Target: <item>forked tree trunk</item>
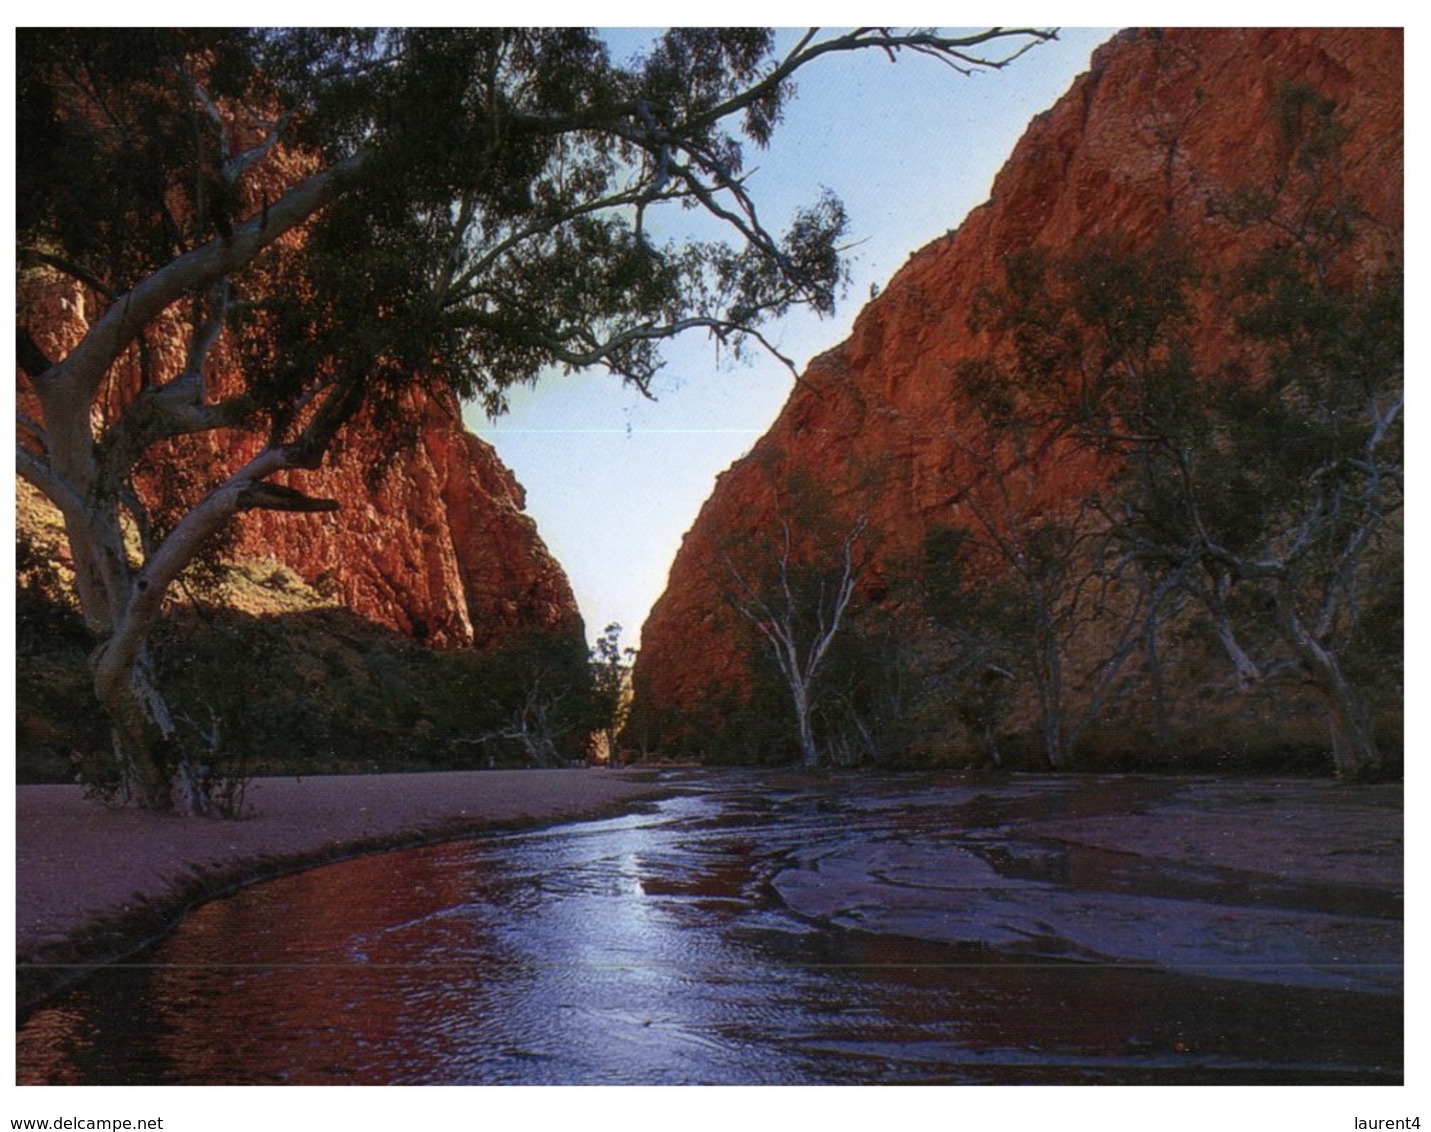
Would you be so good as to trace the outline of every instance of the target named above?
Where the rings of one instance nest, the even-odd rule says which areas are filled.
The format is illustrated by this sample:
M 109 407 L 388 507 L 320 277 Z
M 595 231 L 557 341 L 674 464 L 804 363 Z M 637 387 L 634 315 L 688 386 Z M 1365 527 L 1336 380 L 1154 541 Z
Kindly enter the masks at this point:
M 96 697 L 110 717 L 116 758 L 136 802 L 150 809 L 173 809 L 172 770 L 192 812 L 207 812 L 206 800 L 188 762 L 174 758 L 175 729 L 169 711 L 155 685 L 144 642 L 161 615 L 164 592 L 205 541 L 241 506 L 276 506 L 247 498 L 268 476 L 284 467 L 315 467 L 311 453 L 321 451 L 351 409 L 342 381 L 316 412 L 299 445 L 272 445 L 191 510 L 137 572 L 130 564 L 120 524 L 118 502 L 130 469 L 126 458 L 158 439 L 233 425 L 218 406 L 165 400 L 164 387 L 145 388 L 120 420 L 106 423 L 103 445 L 95 435 L 96 404 L 108 375 L 142 330 L 174 304 L 200 293 L 250 264 L 262 252 L 338 196 L 369 155 L 361 151 L 305 179 L 230 232 L 184 254 L 154 272 L 106 308 L 63 360 L 28 376 L 41 406 L 43 453 L 20 445 L 16 452 L 18 471 L 62 511 L 74 564 L 77 592 L 87 627 L 103 641 L 92 659 Z M 295 505 L 287 488 L 277 507 L 286 510 L 316 509 Z M 141 404 L 139 423 L 127 415 Z M 127 454 L 126 442 L 139 446 Z
M 792 537 L 789 523 L 783 524 L 783 543 L 777 559 L 776 585 L 769 600 L 749 583 L 728 557 L 725 564 L 742 592 L 733 603 L 766 640 L 790 689 L 797 722 L 802 765 L 807 768 L 819 767 L 820 758 L 814 735 L 812 691 L 826 656 L 840 628 L 864 565 L 855 560 L 854 549 L 867 524 L 862 516 L 842 539 L 839 581 L 832 580 L 828 593 L 822 581 L 818 596 L 805 599 L 805 613 L 815 615 L 817 626 L 804 640 L 799 626 L 802 601 L 791 581 L 790 562 Z
M 76 570 L 76 590 L 87 627 L 103 640 L 91 655 L 90 665 L 95 697 L 110 721 L 112 749 L 120 777 L 122 797 L 150 810 L 170 811 L 174 804 L 170 766 L 175 733 L 172 716 L 154 681 L 150 657 L 140 641 L 137 648 L 116 648 L 116 633 L 133 594 L 133 578 L 113 496 L 92 498 L 82 512 L 66 513 L 66 532 Z M 90 473 L 77 458 L 82 471 L 81 482 L 89 481 Z
M 104 638 L 90 658 L 96 698 L 109 717 L 114 752 L 127 799 L 146 809 L 167 812 L 179 807 L 188 815 L 210 814 L 212 806 L 198 768 L 181 747 L 172 713 L 156 682 L 153 664 L 147 645 L 150 632 L 162 614 L 164 594 L 173 576 L 191 559 L 206 536 L 233 508 L 215 514 L 187 539 L 176 538 L 167 544 L 171 561 L 156 564 L 153 555 L 136 573 L 128 564 L 121 548 L 117 509 L 93 509 L 86 524 L 69 526 L 71 547 L 76 548 L 76 558 L 96 563 L 96 585 L 80 592 L 87 623 Z

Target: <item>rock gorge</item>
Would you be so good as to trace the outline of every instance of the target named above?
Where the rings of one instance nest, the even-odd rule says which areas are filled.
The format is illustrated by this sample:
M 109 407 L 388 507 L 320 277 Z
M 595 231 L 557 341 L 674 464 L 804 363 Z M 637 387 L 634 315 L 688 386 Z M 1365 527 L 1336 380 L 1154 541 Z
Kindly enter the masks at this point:
M 1267 183 L 1286 173 L 1287 154 L 1272 120 L 1275 99 L 1286 84 L 1302 84 L 1333 100 L 1346 127 L 1345 174 L 1371 224 L 1354 257 L 1365 272 L 1399 259 L 1403 224 L 1402 37 L 1398 29 L 1126 30 L 1097 51 L 1089 69 L 1054 107 L 1033 121 L 993 185 L 990 199 L 947 235 L 918 251 L 859 316 L 848 340 L 811 362 L 770 431 L 720 478 L 673 563 L 667 589 L 645 624 L 635 678 L 634 744 L 701 751 L 700 730 L 716 703 L 739 699 L 749 680 L 739 618 L 730 611 L 729 547 L 771 540 L 794 482 L 818 483 L 845 530 L 863 515 L 874 556 L 860 583 L 869 605 L 917 651 L 932 649 L 929 615 L 917 594 L 892 583 L 918 561 L 925 536 L 938 525 L 969 526 L 956 502 L 969 474 L 961 455 L 977 444 L 978 419 L 954 377 L 960 365 L 1001 344 L 969 325 L 979 289 L 999 283 L 1006 258 L 1026 248 L 1060 250 L 1108 234 L 1145 248 L 1172 222 L 1192 244 L 1205 271 L 1226 268 L 1246 254 L 1245 235 L 1219 215 L 1218 200 L 1245 183 Z M 1209 653 L 1171 675 L 1169 710 L 1177 739 L 1202 745 L 1210 710 L 1218 712 L 1222 743 L 1244 750 L 1265 749 L 1293 738 L 1313 741 L 1293 691 L 1232 698 L 1226 663 Z M 1095 461 L 1070 457 L 1042 484 L 1030 512 L 1050 514 L 1109 474 Z M 1098 721 L 1107 745 L 1134 745 L 1145 723 L 1125 713 Z M 940 758 L 969 741 L 956 725 L 928 737 Z M 1220 343 L 1210 334 L 1197 347 L 1215 363 Z M 1027 696 L 1013 719 L 1027 727 L 1033 709 Z

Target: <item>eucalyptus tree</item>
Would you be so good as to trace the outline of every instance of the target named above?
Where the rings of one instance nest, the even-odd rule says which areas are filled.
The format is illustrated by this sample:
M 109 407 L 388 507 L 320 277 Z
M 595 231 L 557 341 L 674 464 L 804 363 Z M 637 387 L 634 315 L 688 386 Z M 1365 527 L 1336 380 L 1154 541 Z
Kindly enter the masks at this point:
M 480 729 L 465 742 L 518 749 L 528 764 L 545 768 L 586 753 L 593 733 L 604 724 L 604 713 L 595 673 L 583 642 L 566 634 L 529 629 L 479 661 L 471 694 L 470 718 Z
M 770 657 L 775 660 L 789 695 L 797 729 L 802 765 L 812 768 L 820 765 L 820 751 L 814 734 L 818 696 L 832 647 L 845 629 L 860 578 L 868 560 L 864 538 L 869 521 L 861 516 L 842 533 L 834 534 L 803 525 L 797 529 L 788 516 L 781 518 L 779 537 L 762 546 L 759 539 L 744 541 L 738 551 L 724 556 L 730 584 L 725 596 L 731 605 L 757 632 Z
M 961 526 L 932 528 L 924 540 L 923 588 L 935 621 L 951 635 L 959 656 L 942 678 L 952 686 L 951 703 L 980 746 L 982 755 L 997 763 L 997 727 L 1008 710 L 1013 687 L 1026 681 L 1034 690 L 1042 758 L 1050 768 L 1063 768 L 1072 761 L 1080 738 L 1119 689 L 1128 661 L 1145 643 L 1171 599 L 1171 586 L 1143 587 L 1139 576 L 1111 550 L 1106 524 L 1092 500 L 1057 498 L 1061 485 L 1077 481 L 1079 470 L 1046 432 L 1036 444 L 1026 437 L 1013 439 L 980 422 L 988 430 L 964 443 L 956 437 L 963 472 L 949 509 Z
M 619 740 L 630 713 L 630 676 L 638 650 L 631 647 L 623 648 L 620 643 L 621 624 L 609 622 L 589 652 L 594 713 L 609 767 L 614 769 L 618 764 Z
M 613 61 L 599 34 L 584 29 L 21 30 L 17 36 L 17 229 L 21 298 L 58 283 L 78 290 L 83 333 L 73 341 L 22 315 L 17 330 L 22 389 L 17 469 L 62 511 L 84 618 L 99 641 L 92 657 L 96 691 L 112 723 L 116 753 L 141 805 L 169 809 L 174 775 L 187 766 L 147 654 L 170 587 L 208 541 L 244 509 L 321 510 L 337 507 L 286 481 L 319 466 L 355 412 L 401 432 L 405 390 L 420 382 L 501 411 L 506 389 L 550 371 L 602 368 L 645 390 L 660 364 L 660 342 L 685 331 L 704 331 L 731 350 L 765 342 L 759 327 L 799 306 L 829 313 L 844 281 L 844 208 L 826 192 L 781 229 L 767 222 L 745 163 L 745 146 L 769 144 L 804 67 L 856 50 L 928 56 L 963 73 L 1005 64 L 1051 32 L 1000 28 L 950 35 L 869 28 L 802 34 L 785 50 L 766 29 L 671 29 L 632 63 Z M 208 433 L 243 435 L 227 449 L 240 454 L 191 497 L 157 508 L 135 482 L 178 438 Z M 723 234 L 706 240 L 662 240 L 654 217 L 669 209 L 704 212 Z M 237 384 L 216 382 L 220 359 Z

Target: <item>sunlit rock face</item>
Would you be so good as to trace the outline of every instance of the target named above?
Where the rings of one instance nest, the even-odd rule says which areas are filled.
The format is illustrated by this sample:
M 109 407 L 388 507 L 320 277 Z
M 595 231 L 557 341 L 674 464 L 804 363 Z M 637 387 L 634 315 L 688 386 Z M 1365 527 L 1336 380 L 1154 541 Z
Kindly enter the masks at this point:
M 670 725 L 709 704 L 722 690 L 742 687 L 746 663 L 734 645 L 740 620 L 729 613 L 727 549 L 778 532 L 780 497 L 801 479 L 824 486 L 845 523 L 866 514 L 878 549 L 863 590 L 916 648 L 928 620 L 916 590 L 894 584 L 916 571 L 925 534 L 935 525 L 968 526 L 956 502 L 969 481 L 959 453 L 977 445 L 976 421 L 953 378 L 961 362 L 986 356 L 1000 344 L 969 326 L 978 289 L 1001 281 L 1007 255 L 1027 248 L 1067 249 L 1082 240 L 1116 232 L 1128 246 L 1151 242 L 1172 222 L 1193 242 L 1204 270 L 1230 265 L 1248 256 L 1247 236 L 1218 215 L 1217 199 L 1240 185 L 1271 183 L 1286 167 L 1288 153 L 1272 120 L 1274 99 L 1285 83 L 1304 83 L 1334 100 L 1352 135 L 1345 148 L 1345 173 L 1372 222 L 1354 258 L 1368 272 L 1399 253 L 1403 223 L 1402 38 L 1396 29 L 1196 29 L 1124 32 L 1105 45 L 1059 103 L 1031 123 L 983 204 L 950 233 L 916 252 L 860 316 L 849 339 L 811 362 L 775 424 L 750 453 L 722 475 L 675 559 L 668 585 L 642 631 L 643 649 L 636 669 L 637 715 L 654 737 L 675 735 L 697 750 L 700 741 Z M 1057 457 L 1026 513 L 1048 514 L 1107 479 L 1110 469 L 1077 452 Z M 1177 673 L 1170 709 L 1186 730 L 1205 725 L 1209 702 L 1222 703 L 1210 651 L 1204 669 Z M 1242 744 L 1264 744 L 1298 726 L 1289 704 L 1248 701 L 1242 717 L 1229 722 Z M 1219 343 L 1203 340 L 1204 361 L 1216 362 Z M 1112 718 L 1104 731 L 1115 739 L 1124 722 Z M 1033 706 L 1019 708 L 1026 725 Z
M 362 615 L 436 646 L 494 647 L 522 629 L 580 630 L 579 612 L 566 574 L 544 545 L 533 519 L 525 513 L 525 491 L 492 448 L 463 427 L 457 400 L 447 393 L 408 394 L 410 418 L 417 422 L 416 439 L 377 477 L 366 474 L 383 456 L 388 443 L 360 420 L 320 472 L 301 477 L 304 491 L 340 500 L 340 511 L 319 516 L 256 512 L 243 516 L 239 552 L 276 556 L 312 582 L 326 577 L 336 587 L 343 604 Z
M 561 565 L 550 555 L 525 507 L 525 491 L 492 448 L 464 428 L 456 398 L 444 390 L 413 390 L 403 396 L 404 443 L 381 434 L 362 416 L 343 433 L 320 470 L 275 477 L 310 495 L 338 500 L 336 513 L 297 514 L 257 511 L 240 514 L 232 555 L 275 558 L 359 615 L 437 647 L 493 648 L 525 628 L 582 633 L 575 597 Z M 140 488 L 154 501 L 166 489 L 193 500 L 259 450 L 262 433 L 229 433 L 186 438 L 153 454 L 139 472 Z M 21 285 L 21 316 L 49 357 L 59 357 L 78 343 L 93 314 L 77 284 L 31 272 Z M 189 341 L 180 322 L 166 316 L 147 331 L 148 361 L 159 382 L 183 370 Z M 130 351 L 117 368 L 103 412 L 116 413 L 139 386 L 138 351 Z M 209 376 L 211 399 L 235 391 L 238 377 L 220 348 Z M 22 379 L 19 385 L 20 407 L 38 413 Z
M 232 555 L 275 558 L 359 615 L 438 647 L 493 647 L 525 628 L 580 631 L 580 616 L 566 574 L 547 549 L 525 507 L 525 491 L 491 447 L 464 428 L 457 399 L 444 390 L 414 390 L 404 395 L 404 443 L 380 433 L 360 416 L 341 436 L 321 469 L 275 477 L 309 495 L 338 500 L 337 512 L 301 514 L 255 511 L 239 515 Z M 153 501 L 165 489 L 194 499 L 260 449 L 262 433 L 229 433 L 187 438 L 157 453 L 139 472 L 140 486 Z M 87 306 L 80 288 L 61 280 L 30 278 L 22 289 L 22 313 L 40 346 L 54 358 L 74 347 L 87 324 Z M 183 370 L 188 341 L 177 322 L 162 318 L 147 334 L 150 363 L 160 382 Z M 137 359 L 131 351 L 118 368 L 106 412 L 115 412 L 138 385 Z M 209 377 L 211 398 L 233 392 L 238 379 L 221 354 Z M 22 380 L 20 405 L 36 412 Z

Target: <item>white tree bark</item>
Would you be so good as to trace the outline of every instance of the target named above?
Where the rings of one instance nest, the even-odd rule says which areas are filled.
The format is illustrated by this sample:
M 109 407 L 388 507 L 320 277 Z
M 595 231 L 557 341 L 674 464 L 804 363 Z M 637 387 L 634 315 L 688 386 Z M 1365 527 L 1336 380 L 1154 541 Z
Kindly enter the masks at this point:
M 856 560 L 855 548 L 868 522 L 862 516 L 844 537 L 840 552 L 839 575 L 827 591 L 822 582 L 818 596 L 798 595 L 791 579 L 792 538 L 789 523 L 784 523 L 772 597 L 766 598 L 727 557 L 726 564 L 740 591 L 734 606 L 756 629 L 765 640 L 788 685 L 797 723 L 802 765 L 812 769 L 820 764 L 820 753 L 814 735 L 813 718 L 817 677 L 831 646 L 840 629 L 864 564 Z M 813 618 L 813 627 L 805 635 L 800 632 L 801 618 Z M 813 603 L 814 609 L 802 609 L 802 603 Z
M 308 178 L 259 215 L 236 227 L 231 238 L 214 240 L 175 259 L 112 302 L 68 355 L 31 379 L 44 423 L 28 428 L 40 451 L 17 445 L 17 471 L 61 510 L 73 559 L 82 614 L 89 628 L 103 639 L 93 661 L 96 692 L 114 722 L 116 748 L 141 804 L 157 809 L 171 809 L 162 749 L 174 739 L 173 722 L 148 670 L 145 643 L 161 613 L 168 588 L 209 537 L 245 505 L 245 493 L 268 476 L 292 463 L 283 447 L 269 448 L 229 477 L 178 524 L 136 572 L 125 546 L 119 511 L 132 458 L 100 461 L 100 439 L 122 452 L 126 445 L 112 443 L 130 428 L 142 436 L 133 456 L 154 439 L 225 424 L 225 406 L 205 406 L 200 396 L 177 396 L 177 381 L 141 393 L 123 417 L 95 436 L 95 407 L 105 376 L 146 325 L 184 296 L 214 286 L 333 199 L 364 158 L 360 154 Z M 219 329 L 212 323 L 196 334 L 195 349 L 206 354 Z

